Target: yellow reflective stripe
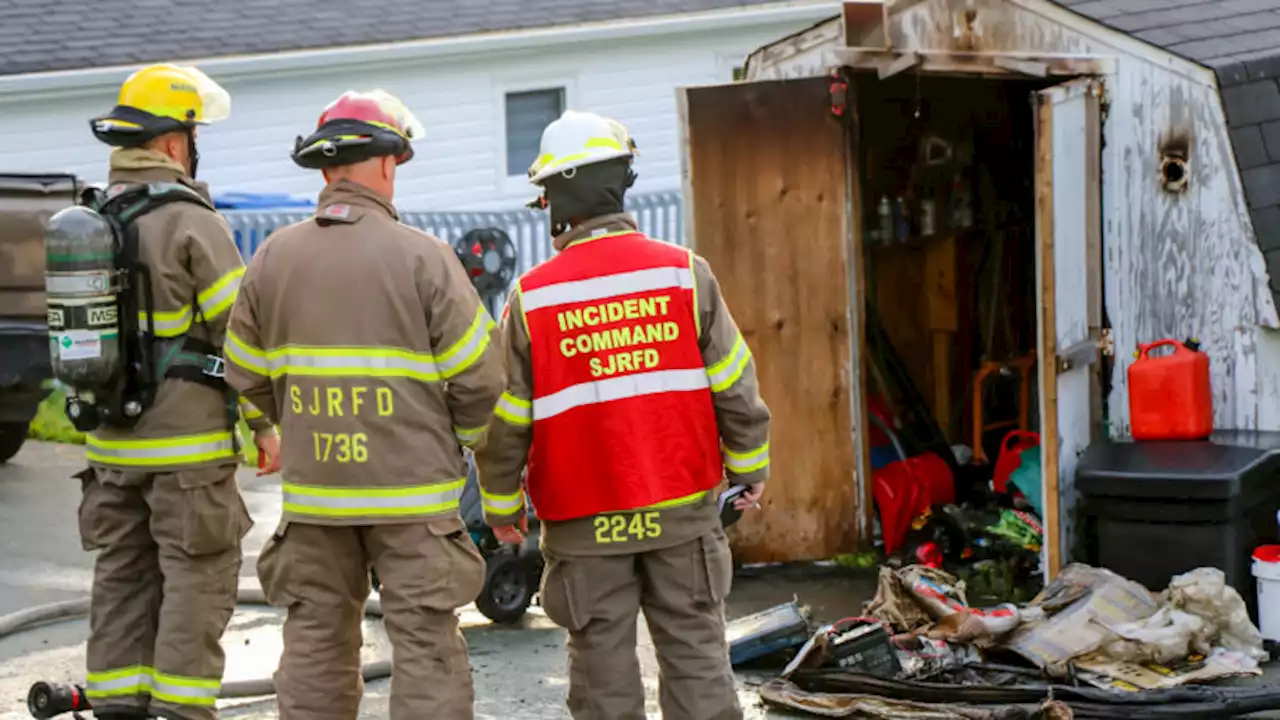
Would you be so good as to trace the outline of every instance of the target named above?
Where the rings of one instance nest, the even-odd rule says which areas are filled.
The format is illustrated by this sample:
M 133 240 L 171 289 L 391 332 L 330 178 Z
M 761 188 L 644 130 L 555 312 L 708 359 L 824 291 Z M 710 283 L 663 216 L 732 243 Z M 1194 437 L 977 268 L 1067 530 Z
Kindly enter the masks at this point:
M 597 235 L 593 235 L 583 238 L 571 241 L 565 245 L 564 249 L 577 246 L 598 240 L 626 235 L 636 234 L 636 230 L 629 230 L 613 231 L 607 232 Z
M 465 428 L 455 425 L 453 427 L 455 436 L 461 444 L 469 447 L 475 444 L 484 436 L 487 426 L 482 426 L 474 428 Z
M 152 331 L 157 337 L 168 338 L 186 334 L 190 329 L 193 318 L 191 306 L 185 305 L 177 310 L 171 311 L 157 311 L 153 313 L 151 319 L 155 322 Z M 140 311 L 138 316 L 139 328 L 148 329 L 148 317 L 146 311 Z
M 490 318 L 485 308 L 481 305 L 478 309 L 473 322 L 464 335 L 443 354 L 434 359 L 443 378 L 449 379 L 465 371 L 473 365 L 489 345 L 490 339 L 490 332 L 495 325 L 494 321 Z
M 519 300 L 522 321 L 526 332 L 526 338 L 531 338 L 530 328 L 527 315 L 527 311 L 524 306 L 524 295 L 521 280 L 516 280 L 516 295 Z
M 225 458 L 235 458 L 237 454 L 231 432 L 223 431 L 204 434 L 157 439 L 106 440 L 92 435 L 86 436 L 86 457 L 90 460 L 114 465 L 133 466 L 146 466 L 192 464 Z
M 496 515 L 512 515 L 524 507 L 524 494 L 520 491 L 509 494 L 495 494 L 489 493 L 482 488 L 481 493 L 483 511 Z
M 149 692 L 154 671 L 149 667 L 141 665 L 105 671 L 87 673 L 85 693 L 89 699 L 142 694 Z
M 258 375 L 266 376 L 270 375 L 270 367 L 265 354 L 262 350 L 248 344 L 238 337 L 235 333 L 228 329 L 226 333 L 226 339 L 223 350 L 226 360 Z
M 750 350 L 741 334 L 739 334 L 729 353 L 720 361 L 705 369 L 713 392 L 721 392 L 731 387 L 739 380 L 752 356 Z
M 101 672 L 89 672 L 84 693 L 91 699 L 146 694 L 160 700 L 177 704 L 201 706 L 214 706 L 221 689 L 221 681 L 216 679 L 193 678 L 166 674 L 147 666 L 134 666 L 125 668 Z
M 418 486 L 386 488 L 346 488 L 313 486 L 283 483 L 283 510 L 297 514 L 318 517 L 342 517 L 365 516 L 402 517 L 439 514 L 456 510 L 465 484 L 465 478 L 445 482 Z
M 437 382 L 443 378 L 432 355 L 398 348 L 381 347 L 331 346 L 307 346 L 287 345 L 266 352 L 270 377 L 277 378 L 286 375 L 325 377 L 385 377 L 414 379 L 424 382 Z
M 688 251 L 689 259 L 689 271 L 692 279 L 691 286 L 693 305 L 693 310 L 696 333 L 696 337 L 700 339 L 702 336 L 702 332 L 700 308 L 698 301 L 697 276 L 695 270 L 695 253 L 691 250 Z
M 495 415 L 509 424 L 519 426 L 527 426 L 532 424 L 533 414 L 531 401 L 521 399 L 507 392 L 503 392 L 496 405 L 494 411 Z
M 705 497 L 709 493 L 706 491 L 701 491 L 693 494 L 661 502 L 640 508 L 637 510 L 654 510 L 667 509 L 696 503 Z
M 722 453 L 724 464 L 727 470 L 736 474 L 745 474 L 755 472 L 769 466 L 770 462 L 769 450 L 770 446 L 768 442 L 756 449 L 744 452 L 735 452 L 722 444 Z
M 209 319 L 214 318 L 220 315 L 231 307 L 238 293 L 245 270 L 245 266 L 240 266 L 224 275 L 207 289 L 197 295 L 197 303 L 204 318 Z
M 264 413 L 251 403 L 243 398 L 239 398 L 239 405 L 243 416 L 246 421 L 264 417 Z
M 622 144 L 612 137 L 594 137 L 587 140 L 584 147 L 587 149 L 598 148 L 604 148 L 618 150 L 623 150 Z
M 150 694 L 154 699 L 177 704 L 201 706 L 214 706 L 222 685 L 220 681 L 169 675 L 155 670 Z

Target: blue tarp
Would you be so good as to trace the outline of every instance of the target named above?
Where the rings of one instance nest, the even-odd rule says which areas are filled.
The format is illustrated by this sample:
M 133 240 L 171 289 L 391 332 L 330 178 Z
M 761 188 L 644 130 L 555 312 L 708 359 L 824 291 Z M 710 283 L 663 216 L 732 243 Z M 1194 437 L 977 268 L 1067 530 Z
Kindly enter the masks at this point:
M 286 208 L 315 207 L 315 202 L 308 198 L 302 198 L 282 193 L 252 193 L 228 192 L 214 197 L 215 208 L 222 210 L 262 210 Z

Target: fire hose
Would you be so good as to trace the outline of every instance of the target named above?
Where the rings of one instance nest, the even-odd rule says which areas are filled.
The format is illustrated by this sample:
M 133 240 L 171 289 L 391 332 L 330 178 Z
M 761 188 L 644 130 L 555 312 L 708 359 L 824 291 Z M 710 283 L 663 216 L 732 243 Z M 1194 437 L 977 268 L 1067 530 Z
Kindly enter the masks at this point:
M 85 617 L 89 614 L 90 599 L 84 598 L 31 607 L 0 617 L 0 639 L 47 624 Z M 28 710 L 34 718 L 52 718 L 65 713 L 92 710 L 80 687 L 38 681 L 32 686 L 28 695 Z M 224 683 L 217 697 L 224 699 L 270 696 L 275 694 L 274 681 L 269 677 Z M 390 677 L 392 669 L 390 660 L 381 660 L 362 665 L 362 676 L 366 682 Z M 267 606 L 266 598 L 260 589 L 240 587 L 237 594 L 237 603 L 241 605 Z M 379 600 L 369 599 L 365 606 L 365 617 L 382 618 L 382 610 Z

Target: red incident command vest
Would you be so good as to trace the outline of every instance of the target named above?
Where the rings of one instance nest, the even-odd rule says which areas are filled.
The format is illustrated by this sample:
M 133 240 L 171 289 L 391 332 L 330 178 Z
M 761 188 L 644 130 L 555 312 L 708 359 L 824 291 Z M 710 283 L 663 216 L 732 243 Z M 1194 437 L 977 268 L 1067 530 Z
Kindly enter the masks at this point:
M 536 514 L 544 520 L 559 521 L 641 508 L 694 497 L 719 483 L 723 470 L 711 391 L 699 345 L 691 254 L 682 248 L 627 231 L 581 241 L 525 275 L 520 281 L 521 299 L 531 344 L 533 434 L 526 483 Z

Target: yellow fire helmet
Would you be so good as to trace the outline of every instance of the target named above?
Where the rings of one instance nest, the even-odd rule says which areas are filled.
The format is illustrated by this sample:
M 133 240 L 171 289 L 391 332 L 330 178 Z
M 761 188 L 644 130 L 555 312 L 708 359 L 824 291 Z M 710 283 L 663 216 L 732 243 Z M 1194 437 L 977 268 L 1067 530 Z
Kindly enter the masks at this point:
M 544 130 L 541 140 L 540 154 L 528 171 L 530 182 L 541 186 L 547 178 L 560 173 L 569 172 L 579 167 L 609 160 L 638 155 L 638 151 L 626 128 L 618 121 L 592 113 L 572 110 L 567 110 Z
M 230 116 L 230 97 L 226 90 L 194 67 L 169 64 L 156 64 L 138 70 L 122 83 L 117 104 L 111 111 L 90 121 L 95 136 L 105 143 L 119 147 L 137 147 L 158 136 L 170 132 L 188 130 L 195 126 L 217 122 Z

